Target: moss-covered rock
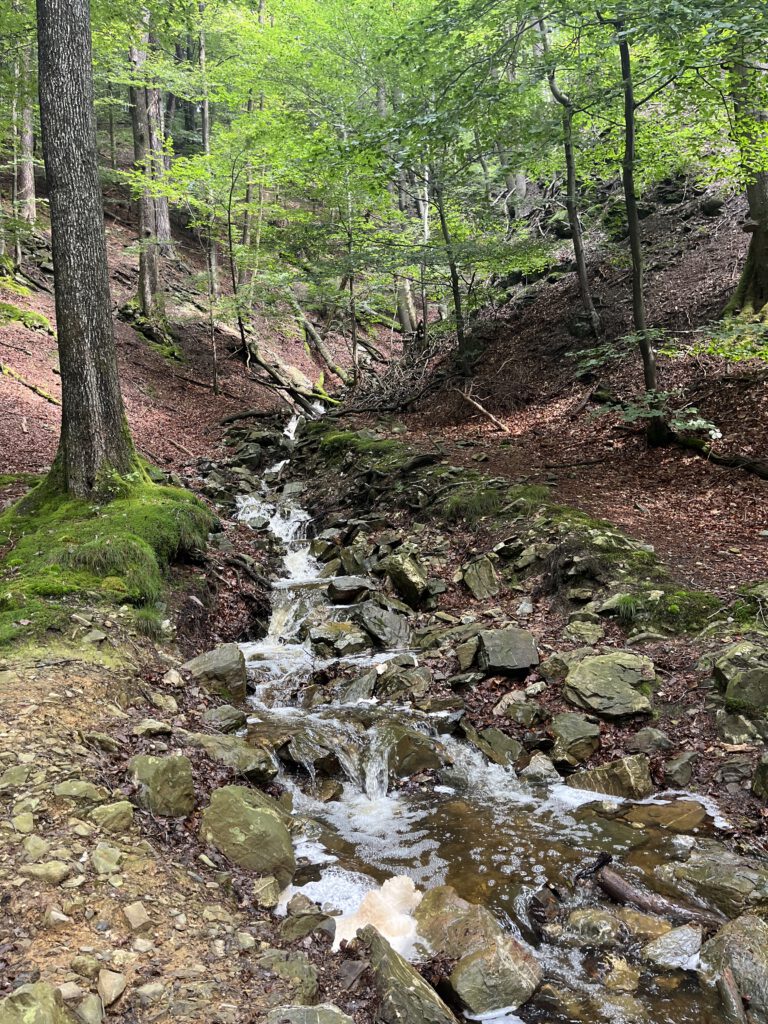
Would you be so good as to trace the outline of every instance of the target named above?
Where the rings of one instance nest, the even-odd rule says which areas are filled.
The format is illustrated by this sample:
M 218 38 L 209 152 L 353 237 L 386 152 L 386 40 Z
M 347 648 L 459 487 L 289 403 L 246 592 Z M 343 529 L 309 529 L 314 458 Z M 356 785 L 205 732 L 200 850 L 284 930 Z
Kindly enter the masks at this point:
M 201 820 L 201 838 L 237 866 L 265 875 L 273 875 L 282 886 L 289 884 L 295 871 L 295 858 L 290 835 L 282 817 L 261 801 L 247 788 L 228 785 L 214 792 Z
M 607 718 L 617 718 L 651 711 L 651 702 L 638 688 L 655 680 L 654 664 L 646 657 L 624 652 L 614 652 L 606 655 L 589 656 L 570 667 L 564 683 L 563 694 L 573 704 Z
M 21 986 L 0 1002 L 0 1023 L 5 1024 L 78 1024 L 77 1019 L 67 1008 L 58 989 L 46 983 L 39 982 Z
M 128 767 L 131 778 L 137 789 L 137 800 L 140 806 L 159 816 L 176 817 L 184 817 L 192 812 L 195 802 L 194 782 L 191 763 L 187 757 L 180 755 L 164 757 L 149 755 L 137 755 L 129 761 Z

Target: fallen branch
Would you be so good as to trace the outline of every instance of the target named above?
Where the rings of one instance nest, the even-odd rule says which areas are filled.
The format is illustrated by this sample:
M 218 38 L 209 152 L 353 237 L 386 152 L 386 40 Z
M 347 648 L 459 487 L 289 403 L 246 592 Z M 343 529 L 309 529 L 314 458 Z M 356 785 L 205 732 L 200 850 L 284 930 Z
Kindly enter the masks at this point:
M 6 364 L 0 362 L 0 373 L 10 378 L 30 390 L 37 395 L 53 405 L 61 406 L 61 401 L 34 384 L 29 382 L 16 371 Z
M 596 882 L 606 895 L 620 903 L 630 903 L 644 912 L 668 918 L 678 924 L 698 924 L 709 932 L 714 932 L 727 922 L 726 918 L 719 914 L 701 909 L 677 904 L 663 896 L 641 889 L 624 878 L 610 866 L 603 866 L 595 874 Z
M 5 347 L 22 353 L 28 356 L 32 356 L 32 352 L 26 349 L 19 346 L 13 345 L 3 339 L 0 343 Z
M 167 436 L 166 441 L 178 450 L 187 455 L 192 459 L 198 458 L 187 448 L 183 445 L 172 438 L 168 437 Z
M 257 410 L 254 409 L 230 415 L 220 420 L 219 425 L 223 426 L 237 422 L 244 419 L 255 418 L 269 418 L 275 415 L 274 410 Z
M 487 419 L 500 430 L 505 433 L 509 434 L 512 432 L 506 426 L 476 400 L 464 391 L 455 387 L 454 392 L 461 396 L 461 398 L 478 411 Z
M 726 455 L 720 455 L 713 450 L 712 446 L 700 439 L 687 437 L 675 434 L 672 440 L 679 446 L 685 449 L 693 451 L 714 464 L 732 468 L 740 469 L 753 474 L 762 479 L 768 479 L 768 461 L 761 459 L 753 459 L 746 456 Z

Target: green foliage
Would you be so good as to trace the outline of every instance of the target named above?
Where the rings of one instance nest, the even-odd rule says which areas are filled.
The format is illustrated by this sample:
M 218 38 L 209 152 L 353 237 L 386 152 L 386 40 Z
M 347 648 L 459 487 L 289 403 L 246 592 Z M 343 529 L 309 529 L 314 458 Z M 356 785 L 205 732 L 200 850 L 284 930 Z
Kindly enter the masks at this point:
M 101 602 L 155 603 L 162 593 L 164 569 L 176 558 L 204 548 L 214 520 L 209 510 L 189 492 L 146 482 L 127 482 L 116 499 L 99 506 L 56 493 L 45 481 L 28 496 L 0 516 L 0 595 L 0 645 L 45 628 L 64 614 L 60 599 L 77 595 Z
M 768 325 L 761 319 L 749 319 L 745 317 L 731 317 L 705 330 L 693 346 L 693 353 L 718 356 L 730 362 L 738 363 L 754 359 L 768 363 Z

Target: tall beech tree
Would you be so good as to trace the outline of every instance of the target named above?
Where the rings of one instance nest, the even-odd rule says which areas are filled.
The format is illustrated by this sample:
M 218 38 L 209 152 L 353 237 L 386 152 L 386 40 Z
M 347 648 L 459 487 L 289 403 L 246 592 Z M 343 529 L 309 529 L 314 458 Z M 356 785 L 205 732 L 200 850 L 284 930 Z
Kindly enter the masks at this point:
M 135 451 L 128 430 L 119 383 L 112 317 L 95 125 L 89 0 L 37 0 L 40 110 L 42 140 L 50 206 L 58 342 L 62 388 L 62 421 L 59 448 L 51 475 L 54 482 L 76 497 L 91 498 L 107 495 L 112 475 L 127 475 L 136 465 Z

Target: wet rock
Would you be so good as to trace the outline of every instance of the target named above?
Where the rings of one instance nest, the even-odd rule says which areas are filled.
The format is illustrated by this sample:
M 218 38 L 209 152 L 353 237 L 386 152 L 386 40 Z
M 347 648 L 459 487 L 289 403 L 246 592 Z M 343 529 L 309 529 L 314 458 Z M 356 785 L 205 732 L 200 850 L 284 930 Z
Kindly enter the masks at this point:
M 552 784 L 560 782 L 561 778 L 557 770 L 549 757 L 537 752 L 531 758 L 530 762 L 520 773 L 520 778 L 529 783 L 543 785 Z
M 647 941 L 657 938 L 671 930 L 672 925 L 662 918 L 647 914 L 630 907 L 617 907 L 614 912 L 623 922 L 631 934 L 636 937 Z
M 669 750 L 673 749 L 673 743 L 665 732 L 652 727 L 647 727 L 640 730 L 628 739 L 626 749 L 632 752 L 651 754 L 656 752 Z
M 148 755 L 137 755 L 128 762 L 128 769 L 132 780 L 137 789 L 137 800 L 140 806 L 160 816 L 175 817 L 184 817 L 192 812 L 195 802 L 195 797 L 192 767 L 188 758 L 182 755 L 163 757 Z
M 728 916 L 735 916 L 746 911 L 754 911 L 760 914 L 768 914 L 768 867 L 764 862 L 740 856 L 715 841 L 700 841 L 686 861 L 663 864 L 654 869 L 656 877 L 672 894 L 686 896 L 691 890 L 696 898 L 712 905 Z
M 205 712 L 201 717 L 202 722 L 212 730 L 223 733 L 234 733 L 247 725 L 247 717 L 245 713 L 229 704 L 224 704 L 217 707 L 212 708 Z
M 449 762 L 446 750 L 440 742 L 422 733 L 408 727 L 391 723 L 387 728 L 391 738 L 388 763 L 390 775 L 401 778 L 429 770 L 437 769 Z
M 593 769 L 578 771 L 565 780 L 567 786 L 605 794 L 639 800 L 647 797 L 655 790 L 650 776 L 648 760 L 644 755 L 639 754 L 615 760 Z
M 409 963 L 396 952 L 374 927 L 369 925 L 359 933 L 360 942 L 367 948 L 379 1001 L 376 1020 L 384 1024 L 457 1024 L 454 1015 L 436 993 Z
M 566 939 L 570 944 L 588 947 L 612 946 L 618 943 L 625 931 L 625 927 L 622 921 L 611 912 L 594 907 L 586 907 L 572 911 L 567 920 L 567 932 Z
M 0 1021 L 4 1024 L 77 1024 L 77 1018 L 66 1008 L 60 991 L 49 984 L 39 982 L 21 986 L 0 1002 Z
M 127 986 L 127 979 L 124 974 L 105 969 L 99 971 L 97 986 L 97 991 L 105 1007 L 110 1006 L 118 1000 L 125 990 Z
M 336 655 L 342 657 L 365 651 L 371 647 L 371 641 L 368 635 L 352 622 L 329 622 L 311 629 L 309 635 L 311 644 L 320 652 L 330 656 Z
M 666 828 L 675 832 L 688 832 L 700 826 L 707 819 L 707 811 L 699 802 L 690 800 L 679 800 L 671 803 L 640 805 L 631 808 L 625 816 L 627 821 L 641 823 L 649 826 Z
M 376 585 L 372 580 L 361 576 L 352 575 L 337 577 L 331 580 L 328 586 L 328 597 L 334 604 L 351 604 L 362 600 L 377 590 Z
M 478 600 L 486 600 L 497 595 L 500 589 L 496 572 L 492 559 L 484 555 L 463 567 L 461 575 L 462 580 L 469 590 L 474 598 Z
M 250 745 L 245 739 L 224 735 L 190 734 L 188 740 L 191 745 L 204 749 L 209 758 L 222 766 L 230 768 L 251 782 L 264 783 L 270 782 L 276 777 L 278 770 L 268 751 L 262 747 Z
M 664 769 L 664 785 L 668 787 L 684 788 L 690 783 L 694 764 L 698 758 L 698 754 L 694 751 L 681 753 L 676 757 L 665 762 Z
M 364 629 L 372 638 L 378 647 L 391 650 L 406 649 L 410 646 L 411 638 L 410 628 L 404 616 L 388 609 L 380 607 L 371 602 L 365 602 L 353 615 L 354 621 Z
M 535 957 L 521 944 L 505 932 L 487 909 L 470 903 L 460 897 L 451 886 L 441 886 L 427 892 L 415 912 L 419 935 L 428 942 L 432 949 L 458 961 L 449 979 L 450 986 L 470 1013 L 482 1013 L 502 1007 L 516 1008 L 531 996 L 540 982 L 541 972 Z
M 195 682 L 212 692 L 220 694 L 228 700 L 243 703 L 246 698 L 247 673 L 244 655 L 237 644 L 230 643 L 198 656 L 184 664 L 182 668 L 189 672 Z
M 685 925 L 681 927 L 675 928 L 644 946 L 642 950 L 643 959 L 663 969 L 695 970 L 698 964 L 698 956 L 702 943 L 702 930 L 700 926 Z
M 701 976 L 710 984 L 714 984 L 727 968 L 731 970 L 738 991 L 748 1002 L 750 1018 L 756 1024 L 768 1024 L 768 921 L 754 915 L 743 915 L 723 926 L 718 933 L 702 947 L 700 961 Z
M 569 669 L 564 685 L 563 694 L 570 702 L 604 717 L 612 719 L 651 711 L 651 702 L 636 688 L 655 679 L 654 665 L 647 657 L 621 652 L 615 652 L 610 654 L 587 657 Z
M 262 874 L 273 874 L 281 885 L 289 884 L 295 870 L 295 858 L 290 836 L 283 818 L 270 808 L 249 789 L 236 786 L 227 786 L 214 791 L 201 819 L 201 836 L 204 842 L 212 846 L 237 866 Z
M 568 765 L 575 766 L 589 759 L 600 746 L 600 731 L 599 726 L 589 721 L 583 716 L 573 713 L 563 713 L 553 717 L 550 727 L 556 743 L 550 753 L 552 760 L 557 763 L 563 762 Z
M 354 1020 L 333 1004 L 322 1004 L 314 1007 L 298 1006 L 288 1006 L 280 1007 L 270 1011 L 267 1016 L 267 1024 L 354 1024 Z
M 641 973 L 638 969 L 631 967 L 627 961 L 619 957 L 609 957 L 610 969 L 604 980 L 605 987 L 610 992 L 620 992 L 631 993 L 636 991 L 639 986 Z
M 129 801 L 124 800 L 108 804 L 103 804 L 95 808 L 89 813 L 88 817 L 100 830 L 113 834 L 120 834 L 129 831 L 133 823 L 134 813 L 134 807 Z
M 468 722 L 462 721 L 459 727 L 468 741 L 480 750 L 492 763 L 504 766 L 512 765 L 522 756 L 524 749 L 520 742 L 495 728 L 488 728 L 479 732 Z
M 752 793 L 761 800 L 768 800 L 768 754 L 765 753 L 756 767 L 752 782 Z
M 515 673 L 525 671 L 539 664 L 539 657 L 534 636 L 530 632 L 516 627 L 510 627 L 499 630 L 481 630 L 478 634 L 478 646 L 477 661 L 480 668 L 487 672 Z

